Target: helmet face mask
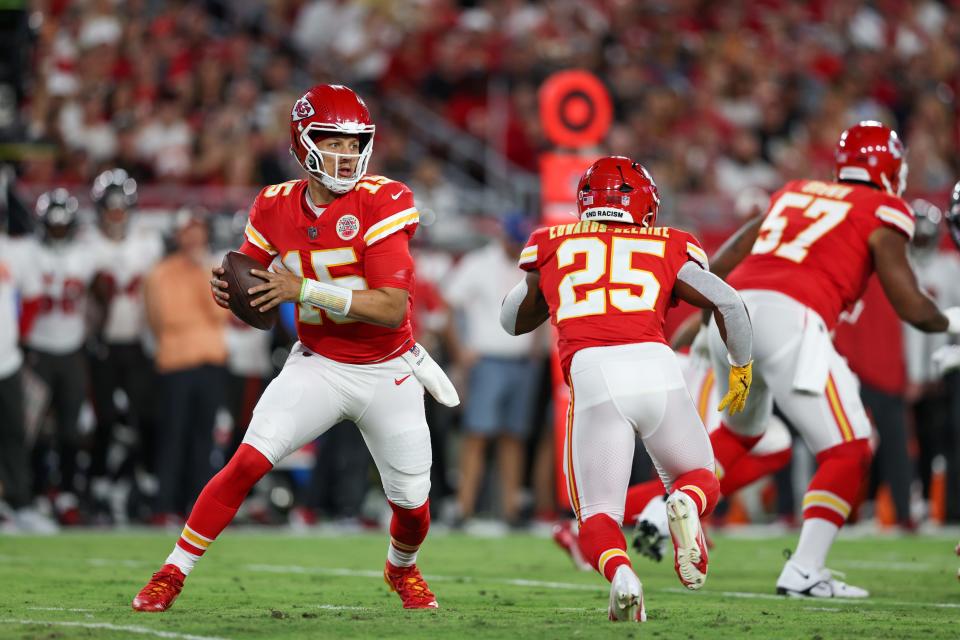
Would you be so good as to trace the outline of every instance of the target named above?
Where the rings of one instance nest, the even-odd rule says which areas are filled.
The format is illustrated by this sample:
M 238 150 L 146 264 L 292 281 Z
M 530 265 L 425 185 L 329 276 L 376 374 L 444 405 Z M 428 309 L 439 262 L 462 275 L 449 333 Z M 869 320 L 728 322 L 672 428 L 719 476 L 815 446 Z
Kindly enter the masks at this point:
M 35 209 L 35 213 L 38 218 L 42 242 L 51 245 L 57 245 L 65 243 L 72 239 L 78 223 L 78 200 L 62 188 L 58 188 L 52 191 L 41 194 L 38 198 Z
M 137 183 L 125 170 L 117 168 L 105 171 L 95 179 L 91 192 L 91 197 L 96 209 L 101 230 L 109 237 L 118 240 L 124 237 L 129 219 L 129 210 L 136 205 L 137 197 Z
M 352 190 L 365 172 L 372 154 L 375 129 L 365 104 L 353 91 L 343 85 L 319 85 L 312 88 L 295 103 L 291 115 L 291 151 L 305 171 L 333 193 L 342 194 Z M 356 138 L 358 144 L 355 152 L 344 152 L 336 149 L 324 148 L 325 138 Z M 347 175 L 341 176 L 340 168 L 352 166 L 353 170 Z
M 581 177 L 578 187 L 578 215 L 581 220 L 618 222 L 651 227 L 655 225 L 660 202 L 657 187 L 649 173 L 641 164 L 622 156 L 609 156 L 596 161 Z

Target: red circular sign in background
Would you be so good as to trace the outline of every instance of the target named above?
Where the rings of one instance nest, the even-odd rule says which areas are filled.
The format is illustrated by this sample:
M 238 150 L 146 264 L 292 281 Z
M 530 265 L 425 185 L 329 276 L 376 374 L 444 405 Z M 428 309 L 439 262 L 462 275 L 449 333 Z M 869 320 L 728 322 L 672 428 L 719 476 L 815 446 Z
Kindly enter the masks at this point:
M 602 141 L 612 124 L 613 110 L 610 95 L 601 81 L 592 73 L 581 70 L 569 70 L 553 74 L 542 85 L 539 92 L 541 120 L 548 138 L 558 146 L 576 149 L 594 145 Z

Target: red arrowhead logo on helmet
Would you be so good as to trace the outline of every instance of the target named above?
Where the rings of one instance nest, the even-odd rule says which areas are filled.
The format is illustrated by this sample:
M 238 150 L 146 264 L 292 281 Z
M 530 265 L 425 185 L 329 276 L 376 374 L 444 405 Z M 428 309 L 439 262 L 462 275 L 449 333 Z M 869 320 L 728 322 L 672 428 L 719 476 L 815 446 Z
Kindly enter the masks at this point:
M 305 95 L 296 101 L 291 115 L 294 123 L 314 115 L 316 112 Z

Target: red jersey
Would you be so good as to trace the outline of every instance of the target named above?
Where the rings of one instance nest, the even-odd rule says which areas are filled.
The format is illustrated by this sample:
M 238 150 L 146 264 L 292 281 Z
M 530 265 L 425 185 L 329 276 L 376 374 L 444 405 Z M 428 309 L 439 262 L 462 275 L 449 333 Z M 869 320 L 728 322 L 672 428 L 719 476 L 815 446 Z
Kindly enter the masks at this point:
M 740 290 L 753 289 L 772 290 L 785 294 L 817 312 L 831 330 L 836 324 L 841 312 L 851 306 L 862 296 L 874 266 L 867 239 L 880 226 L 888 226 L 912 238 L 914 227 L 914 216 L 908 205 L 900 198 L 867 186 L 806 180 L 790 181 L 771 198 L 771 205 L 749 256 L 728 277 L 729 284 Z
M 380 361 L 396 354 L 412 340 L 409 309 L 412 304 L 413 267 L 407 246 L 419 220 L 412 193 L 406 185 L 379 176 L 365 175 L 355 188 L 322 208 L 307 202 L 307 180 L 295 180 L 264 188 L 254 202 L 245 231 L 246 241 L 241 250 L 267 265 L 277 256 L 286 268 L 299 275 L 355 290 L 384 287 L 404 288 L 411 293 L 407 314 L 401 326 L 394 329 L 353 320 L 307 304 L 297 305 L 298 338 L 311 351 L 340 362 L 369 363 Z
M 558 330 L 558 348 L 564 373 L 568 372 L 573 355 L 582 348 L 648 342 L 666 343 L 663 321 L 674 299 L 672 294 L 678 271 L 689 259 L 707 269 L 707 256 L 696 239 L 690 233 L 667 227 L 644 227 L 614 223 L 581 222 L 543 228 L 534 232 L 520 255 L 519 266 L 526 271 L 539 271 L 541 291 L 549 307 L 551 321 Z

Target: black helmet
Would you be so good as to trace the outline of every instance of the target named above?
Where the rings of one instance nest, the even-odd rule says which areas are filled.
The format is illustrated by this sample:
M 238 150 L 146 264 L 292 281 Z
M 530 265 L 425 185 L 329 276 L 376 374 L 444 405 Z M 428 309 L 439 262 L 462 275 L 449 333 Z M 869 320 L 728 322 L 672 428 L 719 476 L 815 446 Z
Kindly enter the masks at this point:
M 960 180 L 954 185 L 945 216 L 947 227 L 955 244 L 960 248 Z
M 941 237 L 941 223 L 943 216 L 941 209 L 929 201 L 922 199 L 916 199 L 911 204 L 915 219 L 915 230 L 913 240 L 914 244 L 920 247 L 936 248 Z
M 68 240 L 75 234 L 78 223 L 78 201 L 65 188 L 58 188 L 42 194 L 37 199 L 35 210 L 39 225 L 42 240 L 46 243 Z
M 134 206 L 137 200 L 137 183 L 124 169 L 116 168 L 102 172 L 94 181 L 91 191 L 91 198 L 99 213 L 111 209 L 128 209 Z

